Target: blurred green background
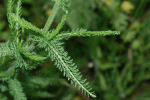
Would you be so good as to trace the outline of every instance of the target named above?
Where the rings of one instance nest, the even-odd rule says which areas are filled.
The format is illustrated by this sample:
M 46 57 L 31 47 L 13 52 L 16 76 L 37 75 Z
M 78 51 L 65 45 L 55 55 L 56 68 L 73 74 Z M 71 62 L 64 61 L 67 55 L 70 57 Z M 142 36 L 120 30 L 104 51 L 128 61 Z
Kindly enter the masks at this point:
M 116 30 L 121 32 L 121 36 L 94 37 L 92 38 L 72 38 L 65 41 L 65 47 L 74 60 L 77 64 L 84 77 L 88 79 L 95 91 L 97 96 L 94 100 L 146 100 L 150 100 L 150 34 L 150 0 L 71 0 L 71 6 L 69 9 L 69 13 L 65 27 L 64 31 L 80 28 L 85 28 L 85 29 L 98 31 L 99 30 Z M 20 80 L 23 86 L 23 88 L 29 100 L 93 100 L 85 96 L 71 85 L 69 83 L 55 67 L 52 62 L 46 62 L 33 71 L 23 72 L 20 77 Z M 51 0 L 23 0 L 23 5 L 22 17 L 39 27 L 42 28 L 47 19 L 48 16 L 51 12 L 54 2 Z M 10 37 L 10 32 L 6 15 L 7 11 L 7 0 L 0 0 L 0 42 L 6 42 Z M 55 20 L 53 24 L 53 28 L 55 28 L 61 18 L 62 12 L 60 11 Z M 0 91 L 1 97 L 5 98 L 1 100 L 7 100 L 5 96 L 7 89 L 6 87 L 2 87 Z M 29 74 L 31 76 L 26 78 Z

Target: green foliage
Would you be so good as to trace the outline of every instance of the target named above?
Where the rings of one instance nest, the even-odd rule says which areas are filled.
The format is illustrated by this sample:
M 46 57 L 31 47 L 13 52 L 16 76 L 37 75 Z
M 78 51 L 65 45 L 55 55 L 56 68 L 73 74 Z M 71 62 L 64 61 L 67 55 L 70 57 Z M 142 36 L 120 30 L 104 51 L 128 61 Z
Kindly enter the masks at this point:
M 44 46 L 48 47 L 46 48 L 46 52 L 48 52 L 48 56 L 52 59 L 53 62 L 54 60 L 55 64 L 59 70 L 63 72 L 63 75 L 67 77 L 69 81 L 70 79 L 71 81 L 71 83 L 81 90 L 82 90 L 83 93 L 89 96 L 90 95 L 91 97 L 95 97 L 94 92 L 93 94 L 91 87 L 90 89 L 89 84 L 89 83 L 85 81 L 87 80 L 82 79 L 81 73 L 79 71 L 77 67 L 71 58 L 69 57 L 67 51 L 66 53 L 63 47 L 62 48 L 62 43 L 60 41 L 56 40 L 52 40 L 51 42 Z
M 14 97 L 14 100 L 27 100 L 27 99 L 24 93 L 23 92 L 22 86 L 21 85 L 19 81 L 15 79 L 13 80 L 14 79 L 10 79 L 8 82 L 9 87 L 11 95 Z
M 43 31 L 35 26 L 33 25 L 29 22 L 23 19 L 24 18 L 17 17 L 17 15 L 16 15 L 13 13 L 12 12 L 11 19 L 12 21 L 13 19 L 13 22 L 17 23 L 22 27 L 26 29 L 29 29 L 36 32 L 37 33 L 43 34 Z
M 9 44 L 11 43 L 3 43 L 1 44 L 0 45 L 0 57 L 5 56 L 12 56 L 13 55 L 15 51 L 13 47 L 13 43 Z
M 121 33 L 117 31 L 87 31 L 84 29 L 76 29 L 78 30 L 74 30 L 70 33 L 66 32 L 65 34 L 65 32 L 58 35 L 57 37 L 59 38 L 63 38 L 66 39 L 64 38 L 78 37 L 84 37 L 97 36 L 103 36 L 114 35 L 118 35 Z
M 63 74 L 71 83 L 73 85 L 80 90 L 86 95 L 95 98 L 96 96 L 86 79 L 83 79 L 83 78 L 77 66 L 73 61 L 72 59 L 65 50 L 62 44 L 64 39 L 77 36 L 78 37 L 82 36 L 83 37 L 100 36 L 115 35 L 119 35 L 120 33 L 116 31 L 89 31 L 81 29 L 82 30 L 73 30 L 72 32 L 62 33 L 60 32 L 62 29 L 64 25 L 67 18 L 68 12 L 68 8 L 70 5 L 70 1 L 66 0 L 56 0 L 54 6 L 50 15 L 43 29 L 41 29 L 33 25 L 29 22 L 27 21 L 23 18 L 21 18 L 21 4 L 22 4 L 21 0 L 8 0 L 8 8 L 7 12 L 8 22 L 9 22 L 12 35 L 12 38 L 7 43 L 3 44 L 1 44 L 0 48 L 0 57 L 5 56 L 11 56 L 11 66 L 7 66 L 12 69 L 7 72 L 9 73 L 2 72 L 1 76 L 2 78 L 7 77 L 8 77 L 7 81 L 9 86 L 10 93 L 14 98 L 14 100 L 27 100 L 27 99 L 23 91 L 21 84 L 17 79 L 20 75 L 20 71 L 27 73 L 27 70 L 32 70 L 42 62 L 50 60 L 54 62 L 54 64 Z M 56 29 L 52 30 L 50 29 L 56 15 L 60 8 L 62 8 L 63 9 L 65 14 L 63 15 L 62 19 L 56 28 Z M 36 92 L 34 96 L 38 95 L 39 98 L 49 98 L 54 96 L 46 91 L 40 91 L 40 90 Z M 41 78 L 37 78 L 36 82 L 40 82 Z M 13 71 L 14 72 L 12 75 L 8 75 Z M 29 35 L 27 31 L 31 33 Z M 44 83 L 40 83 L 41 86 Z M 39 34 L 34 34 L 34 33 L 38 33 Z M 26 34 L 26 38 L 25 36 L 24 34 Z M 50 79 L 48 82 L 51 81 Z
M 150 90 L 149 84 L 150 76 L 150 52 L 149 54 L 150 46 L 150 25 L 149 0 L 74 0 L 60 0 L 59 2 L 55 0 L 22 0 L 22 4 L 19 0 L 0 0 L 0 48 L 1 53 L 0 62 L 0 100 L 13 100 L 13 96 L 10 92 L 8 82 L 15 79 L 18 80 L 23 88 L 23 92 L 29 100 L 92 100 L 85 95 L 95 94 L 96 96 L 95 100 L 149 100 Z M 8 22 L 6 18 L 6 5 L 8 5 L 7 10 Z M 88 80 L 92 85 L 91 87 L 87 86 Z M 83 82 L 83 81 L 86 76 L 87 81 Z M 121 32 L 113 31 L 110 30 L 118 30 Z M 113 36 L 118 34 L 122 33 L 118 36 Z M 92 86 L 93 90 L 89 91 Z M 49 21 L 45 21 L 48 17 Z M 44 25 L 48 28 L 43 28 Z

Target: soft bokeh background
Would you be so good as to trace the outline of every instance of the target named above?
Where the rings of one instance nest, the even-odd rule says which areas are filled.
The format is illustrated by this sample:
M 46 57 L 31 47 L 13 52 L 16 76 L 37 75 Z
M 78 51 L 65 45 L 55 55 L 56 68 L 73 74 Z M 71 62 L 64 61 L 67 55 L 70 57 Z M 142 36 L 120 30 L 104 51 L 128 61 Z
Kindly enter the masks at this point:
M 150 0 L 71 0 L 72 2 L 67 20 L 64 31 L 80 28 L 91 30 L 117 30 L 121 32 L 120 36 L 95 37 L 89 38 L 73 38 L 65 41 L 65 47 L 74 60 L 77 64 L 80 70 L 83 74 L 90 82 L 92 86 L 96 93 L 97 97 L 95 100 L 150 100 L 150 34 Z M 27 73 L 23 73 L 20 77 L 24 90 L 29 100 L 94 100 L 88 98 L 79 91 L 74 88 L 62 75 L 59 70 L 56 69 L 52 62 L 48 62 L 41 65 L 36 69 Z M 51 9 L 54 3 L 52 0 L 23 0 L 23 6 L 22 17 L 31 22 L 38 27 L 42 28 L 47 19 L 48 15 L 51 13 Z M 10 31 L 8 25 L 6 14 L 7 8 L 6 10 L 7 0 L 0 0 L 0 42 L 4 42 L 8 40 L 10 36 Z M 60 11 L 55 20 L 53 24 L 53 28 L 55 28 L 61 18 L 62 12 Z M 30 79 L 24 78 L 30 74 Z M 1 96 L 6 92 L 1 90 Z

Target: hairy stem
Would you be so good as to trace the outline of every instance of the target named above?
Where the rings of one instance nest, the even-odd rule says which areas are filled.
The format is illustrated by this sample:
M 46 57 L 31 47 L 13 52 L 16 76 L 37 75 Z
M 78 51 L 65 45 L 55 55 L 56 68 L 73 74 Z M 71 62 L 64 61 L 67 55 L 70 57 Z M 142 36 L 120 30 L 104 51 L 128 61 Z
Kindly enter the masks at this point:
M 56 0 L 55 4 L 49 17 L 45 25 L 43 30 L 46 32 L 48 31 L 51 26 L 52 23 L 58 11 L 60 4 L 61 0 Z

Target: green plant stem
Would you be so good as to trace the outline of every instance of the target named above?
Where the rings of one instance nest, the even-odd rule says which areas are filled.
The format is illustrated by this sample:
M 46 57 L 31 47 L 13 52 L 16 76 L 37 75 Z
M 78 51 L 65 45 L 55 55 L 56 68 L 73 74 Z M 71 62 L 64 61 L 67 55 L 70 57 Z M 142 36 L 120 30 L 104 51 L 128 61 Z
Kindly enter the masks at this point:
M 50 40 L 56 36 L 63 27 L 65 23 L 67 15 L 65 14 L 62 19 L 60 23 L 59 24 L 56 29 L 48 39 L 49 40 Z
M 43 30 L 46 32 L 48 31 L 51 26 L 52 23 L 58 11 L 61 1 L 62 0 L 56 0 L 55 4 L 49 17 L 45 25 Z
M 63 33 L 62 33 L 56 36 L 59 38 L 67 38 L 76 37 L 80 37 L 93 36 L 105 36 L 114 35 L 118 35 L 121 33 L 118 31 L 90 31 L 80 32 L 76 31 L 78 32 Z

